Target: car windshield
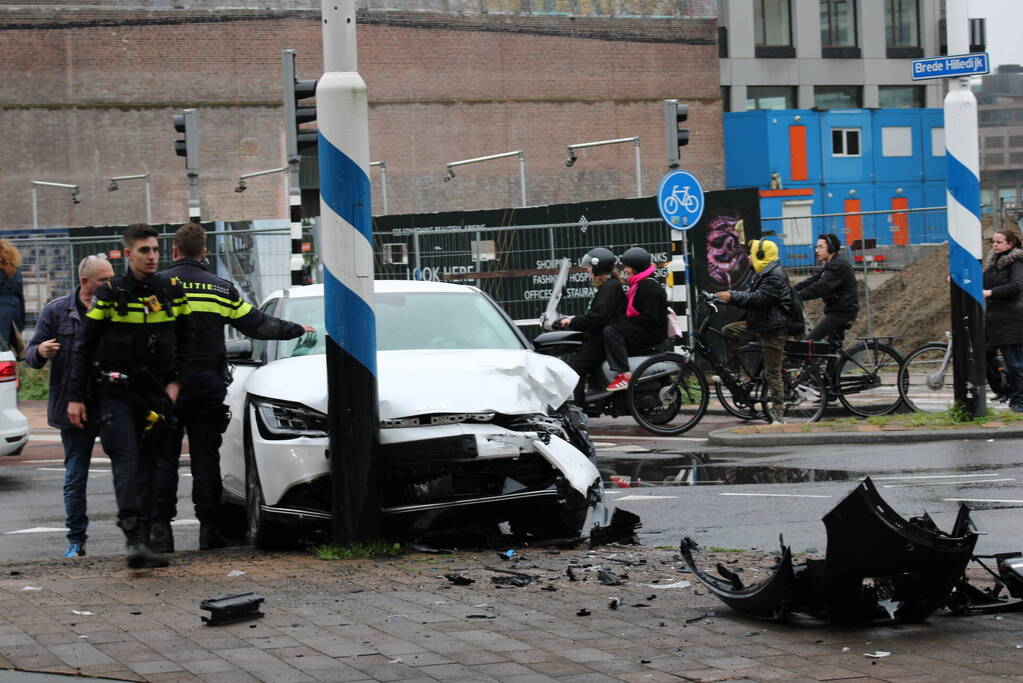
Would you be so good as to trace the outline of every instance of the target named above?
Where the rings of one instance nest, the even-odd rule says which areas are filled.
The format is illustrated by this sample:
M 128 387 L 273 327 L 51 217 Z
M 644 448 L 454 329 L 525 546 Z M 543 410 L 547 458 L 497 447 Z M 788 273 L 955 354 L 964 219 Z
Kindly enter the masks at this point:
M 522 349 L 523 345 L 516 333 L 496 307 L 486 297 L 470 292 L 377 293 L 376 297 L 377 351 L 430 349 Z M 313 341 L 307 336 L 279 342 L 278 357 L 284 357 L 326 353 L 323 297 L 286 298 L 281 318 L 315 327 L 318 333 Z

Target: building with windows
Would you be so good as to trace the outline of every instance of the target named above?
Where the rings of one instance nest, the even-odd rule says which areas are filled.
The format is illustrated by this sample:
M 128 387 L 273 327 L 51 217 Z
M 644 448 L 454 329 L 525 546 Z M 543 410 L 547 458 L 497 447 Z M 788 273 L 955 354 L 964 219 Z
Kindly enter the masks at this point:
M 773 230 L 781 243 L 783 260 L 790 265 L 813 265 L 812 247 L 821 232 L 834 232 L 855 249 L 939 242 L 948 238 L 944 210 L 905 214 L 905 210 L 945 206 L 946 174 L 943 111 L 939 109 L 894 109 L 839 109 L 824 111 L 801 109 L 736 112 L 724 114 L 726 187 L 759 187 L 762 218 L 784 217 L 788 220 L 762 223 L 765 230 Z M 809 215 L 839 214 L 813 221 Z M 873 211 L 884 213 L 864 216 L 857 213 Z
M 805 109 L 942 107 L 943 87 L 940 82 L 912 83 L 906 59 L 941 55 L 941 0 L 719 0 L 719 51 L 723 109 L 735 112 L 760 109 Z
M 1006 207 L 1011 209 L 1015 218 L 1023 214 L 1023 65 L 1000 65 L 996 73 L 979 78 L 979 84 L 974 90 L 978 105 L 981 182 L 981 204 L 984 211 L 999 211 Z

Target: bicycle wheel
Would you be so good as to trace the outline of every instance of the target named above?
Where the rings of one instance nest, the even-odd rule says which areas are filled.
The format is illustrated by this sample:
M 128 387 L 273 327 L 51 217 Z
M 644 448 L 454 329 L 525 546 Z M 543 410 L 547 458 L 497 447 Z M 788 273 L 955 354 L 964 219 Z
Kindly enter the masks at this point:
M 837 387 L 837 397 L 844 407 L 854 414 L 863 417 L 889 414 L 898 408 L 902 400 L 899 389 L 899 371 L 902 365 L 902 357 L 895 349 L 886 344 L 874 341 L 861 341 L 851 347 L 839 358 L 833 386 Z
M 783 416 L 787 423 L 807 423 L 819 420 L 825 409 L 827 402 L 827 387 L 823 375 L 812 364 L 783 368 L 784 400 Z M 770 416 L 772 399 L 769 387 L 765 380 L 760 389 L 761 409 L 766 416 Z
M 763 418 L 759 406 L 759 399 L 756 391 L 748 391 L 743 395 L 737 395 L 723 380 L 714 381 L 714 388 L 717 399 L 725 411 L 734 416 L 746 420 L 757 420 Z M 758 345 L 745 345 L 739 351 L 739 359 L 746 377 L 754 377 L 758 375 L 762 367 L 762 354 Z M 729 365 L 722 335 L 716 329 L 708 328 L 705 332 L 705 343 L 715 355 L 714 362 L 715 367 L 725 367 Z
M 953 362 L 951 354 L 946 364 L 944 360 L 948 345 L 940 342 L 931 342 L 918 347 L 906 356 L 899 372 L 898 386 L 902 399 L 908 408 L 917 412 L 933 413 L 947 410 L 954 402 L 953 375 Z
M 649 358 L 633 371 L 627 392 L 627 400 L 630 412 L 639 425 L 650 432 L 659 435 L 676 435 L 691 429 L 705 414 L 709 399 L 708 384 L 702 372 L 691 362 L 683 356 L 672 353 L 662 353 Z

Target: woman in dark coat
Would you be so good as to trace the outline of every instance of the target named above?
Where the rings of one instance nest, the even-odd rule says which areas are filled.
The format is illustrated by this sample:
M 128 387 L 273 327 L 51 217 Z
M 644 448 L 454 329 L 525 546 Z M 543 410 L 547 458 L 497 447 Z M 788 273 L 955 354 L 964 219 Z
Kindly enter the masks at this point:
M 5 239 L 0 239 L 0 331 L 9 344 L 12 344 L 14 326 L 20 332 L 25 326 L 25 304 L 24 300 L 22 276 L 18 269 L 21 262 L 21 256 L 18 250 L 12 243 Z
M 610 369 L 615 376 L 606 390 L 617 391 L 627 389 L 630 378 L 628 356 L 638 354 L 659 344 L 667 338 L 667 297 L 664 287 L 657 282 L 654 276 L 656 270 L 649 252 L 639 247 L 632 247 L 622 255 L 621 260 L 629 287 L 626 297 L 625 321 L 606 326 L 603 333 L 604 343 Z
M 985 260 L 983 279 L 983 294 L 986 306 L 985 317 L 986 338 L 989 350 L 1000 350 L 1005 363 L 1009 393 L 1009 406 L 1015 412 L 1023 412 L 1023 246 L 1018 235 L 1010 229 L 995 230 L 992 240 L 992 249 Z

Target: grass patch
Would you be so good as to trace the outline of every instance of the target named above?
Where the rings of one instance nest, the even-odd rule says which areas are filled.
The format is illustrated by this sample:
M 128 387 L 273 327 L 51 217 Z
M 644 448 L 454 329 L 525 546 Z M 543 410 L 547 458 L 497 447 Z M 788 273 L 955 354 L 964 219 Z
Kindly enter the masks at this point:
M 1008 423 L 1023 423 L 1023 414 L 1006 409 L 993 409 L 989 407 L 985 415 L 978 417 L 969 416 L 960 406 L 952 406 L 948 410 L 934 413 L 899 413 L 865 418 L 849 417 L 839 418 L 822 422 L 842 427 L 846 425 L 853 427 L 862 424 L 881 426 L 900 426 L 912 428 L 963 428 L 978 427 L 988 422 L 997 421 Z
M 49 392 L 50 365 L 48 364 L 41 369 L 36 369 L 29 366 L 25 363 L 19 363 L 18 370 L 20 382 L 19 397 L 24 400 L 44 400 L 48 398 Z
M 746 550 L 739 548 L 728 548 L 713 546 L 711 546 L 705 549 L 707 550 L 717 552 L 742 553 Z
M 372 557 L 395 557 L 401 555 L 401 545 L 395 542 L 375 541 L 367 544 L 355 544 L 349 547 L 332 544 L 318 546 L 313 550 L 317 558 L 323 560 L 341 560 L 364 559 Z

